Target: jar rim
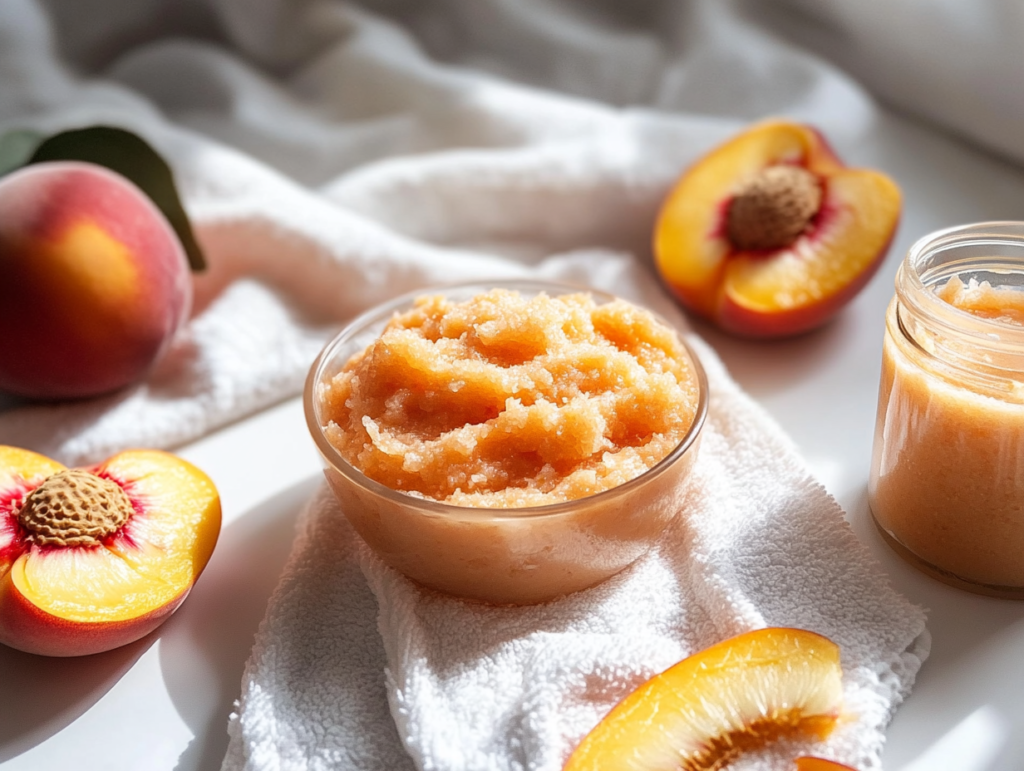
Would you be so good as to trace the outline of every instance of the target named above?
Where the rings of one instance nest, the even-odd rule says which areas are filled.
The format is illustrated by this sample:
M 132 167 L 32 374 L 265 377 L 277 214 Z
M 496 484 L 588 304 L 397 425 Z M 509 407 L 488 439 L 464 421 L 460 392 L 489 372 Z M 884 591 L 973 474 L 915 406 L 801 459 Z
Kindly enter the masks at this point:
M 930 332 L 959 342 L 968 348 L 958 351 L 958 357 L 976 358 L 985 365 L 991 365 L 989 359 L 994 353 L 1011 365 L 1000 369 L 1017 372 L 1024 371 L 1024 327 L 1004 320 L 984 318 L 952 305 L 939 297 L 934 290 L 952 278 L 979 274 L 995 276 L 1019 275 L 1019 286 L 1024 292 L 1024 222 L 993 221 L 954 226 L 931 233 L 917 240 L 910 248 L 896 275 L 896 294 L 901 307 L 909 318 L 900 317 L 901 327 L 909 334 L 905 321 L 913 321 L 925 325 Z

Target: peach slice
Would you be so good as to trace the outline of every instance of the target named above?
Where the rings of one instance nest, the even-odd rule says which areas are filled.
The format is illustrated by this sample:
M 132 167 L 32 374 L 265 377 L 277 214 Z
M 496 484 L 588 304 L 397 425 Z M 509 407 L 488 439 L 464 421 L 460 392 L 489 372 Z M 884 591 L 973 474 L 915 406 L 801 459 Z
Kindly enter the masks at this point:
M 901 195 L 895 181 L 875 170 L 846 168 L 819 132 L 800 124 L 776 120 L 759 123 L 704 156 L 682 176 L 663 204 L 654 233 L 655 264 L 666 284 L 689 310 L 736 334 L 751 337 L 777 337 L 801 333 L 824 323 L 860 291 L 880 265 L 893 238 L 901 210 Z
M 709 771 L 722 768 L 741 753 L 782 737 L 824 738 L 831 732 L 839 717 L 842 698 L 842 677 L 839 648 L 825 637 L 799 629 L 767 628 L 736 636 L 697 653 L 642 684 L 617 705 L 583 740 L 565 764 L 564 771 L 612 771 L 619 768 L 635 771 Z
M 156 450 L 125 451 L 90 469 L 69 469 L 38 454 L 0 445 L 0 642 L 24 651 L 53 656 L 69 656 L 91 654 L 127 644 L 154 630 L 180 605 L 209 560 L 220 532 L 221 512 L 218 492 L 207 475 L 181 458 Z

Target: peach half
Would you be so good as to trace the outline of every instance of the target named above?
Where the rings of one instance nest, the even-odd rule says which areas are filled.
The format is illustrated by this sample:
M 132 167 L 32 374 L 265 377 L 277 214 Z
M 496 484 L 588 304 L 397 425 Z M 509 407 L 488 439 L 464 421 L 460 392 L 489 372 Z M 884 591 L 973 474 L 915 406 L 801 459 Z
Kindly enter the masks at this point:
M 901 194 L 895 182 L 879 171 L 845 167 L 817 130 L 792 122 L 773 120 L 757 124 L 705 155 L 683 174 L 661 207 L 654 234 L 655 264 L 666 285 L 690 311 L 737 335 L 759 338 L 780 337 L 805 332 L 824 323 L 857 294 L 879 267 L 893 238 L 901 210 Z
M 219 494 L 208 476 L 190 463 L 165 452 L 150 450 L 125 451 L 90 469 L 70 469 L 37 453 L 0 445 L 0 642 L 27 652 L 53 656 L 79 656 L 109 650 L 141 638 L 161 624 L 180 605 L 209 560 L 220 532 L 221 514 Z
M 0 179 L 0 389 L 36 399 L 86 398 L 115 391 L 141 379 L 167 349 L 188 317 L 192 301 L 192 278 L 184 249 L 169 222 L 146 194 L 123 176 L 93 163 L 58 161 L 28 165 Z
M 564 767 L 565 771 L 718 771 L 744 752 L 780 738 L 825 738 L 838 722 L 842 701 L 842 677 L 839 648 L 825 637 L 801 629 L 767 628 L 733 637 L 689 657 L 642 684 L 617 705 L 581 742 Z

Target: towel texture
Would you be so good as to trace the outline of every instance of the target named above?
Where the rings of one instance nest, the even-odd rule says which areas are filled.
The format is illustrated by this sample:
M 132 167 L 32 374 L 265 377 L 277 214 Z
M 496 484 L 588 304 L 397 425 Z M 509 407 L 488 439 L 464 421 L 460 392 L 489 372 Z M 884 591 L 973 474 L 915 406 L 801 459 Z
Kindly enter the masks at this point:
M 674 307 L 653 279 L 648 246 L 658 205 L 681 168 L 749 121 L 779 113 L 817 125 L 853 162 L 886 159 L 878 113 L 870 97 L 840 70 L 785 40 L 780 33 L 839 52 L 869 81 L 878 76 L 867 56 L 855 61 L 870 12 L 855 2 L 774 2 L 420 0 L 358 3 L 339 0 L 106 0 L 5 0 L 0 6 L 0 128 L 51 131 L 100 122 L 138 131 L 168 159 L 211 267 L 196 279 L 196 306 L 188 327 L 144 383 L 107 398 L 62 405 L 5 404 L 0 414 L 0 442 L 26 446 L 72 464 L 91 462 L 128 446 L 172 447 L 297 393 L 317 350 L 347 318 L 401 292 L 439 282 L 521 276 L 560 278 L 612 291 L 672 316 Z M 502 609 L 466 604 L 418 589 L 367 555 L 327 494 L 312 500 L 246 671 L 225 769 L 548 769 L 631 686 L 683 656 L 731 634 L 763 625 L 797 624 L 828 634 L 843 646 L 847 703 L 852 715 L 821 752 L 875 769 L 886 721 L 910 687 L 928 645 L 922 613 L 889 590 L 825 493 L 772 422 L 731 381 L 712 352 L 697 341 L 710 373 L 713 400 L 690 514 L 639 564 L 594 590 L 536 608 Z M 971 102 L 929 99 L 921 111 L 991 146 L 1024 159 L 1013 105 L 973 90 Z M 946 88 L 902 68 L 903 86 L 886 80 L 889 99 Z M 962 27 L 951 4 L 928 11 L 932 39 Z M 999 14 L 979 14 L 988 39 L 1000 39 Z M 900 47 L 895 34 L 876 38 L 877 57 Z M 996 48 L 986 46 L 972 64 L 984 73 Z M 751 756 L 742 763 L 782 769 L 772 756 Z

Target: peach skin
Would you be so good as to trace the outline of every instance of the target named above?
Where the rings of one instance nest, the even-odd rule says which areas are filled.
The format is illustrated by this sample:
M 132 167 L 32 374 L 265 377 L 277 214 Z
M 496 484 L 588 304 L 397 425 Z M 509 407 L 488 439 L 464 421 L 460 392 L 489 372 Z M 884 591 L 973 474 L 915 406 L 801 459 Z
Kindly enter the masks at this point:
M 114 391 L 140 378 L 163 352 L 190 313 L 193 283 L 185 253 L 171 226 L 147 196 L 124 177 L 95 164 L 67 161 L 29 165 L 0 180 L 0 389 L 32 398 L 55 399 L 87 397 Z
M 738 335 L 757 338 L 781 337 L 808 331 L 826 322 L 856 295 L 878 269 L 893 238 L 901 210 L 901 194 L 895 182 L 878 171 L 845 167 L 819 132 L 797 123 L 775 120 L 757 124 L 704 156 L 685 172 L 665 200 L 657 221 L 654 238 L 655 264 L 665 283 L 687 309 Z
M 198 468 L 168 453 L 151 450 L 127 450 L 90 469 L 69 469 L 40 455 L 17 448 L 0 446 L 0 642 L 27 652 L 53 656 L 79 656 L 108 650 L 139 639 L 160 625 L 180 605 L 209 560 L 220 532 L 221 512 L 219 496 L 211 480 Z

